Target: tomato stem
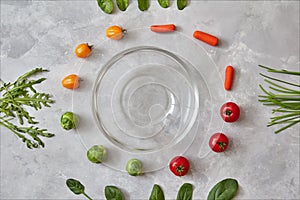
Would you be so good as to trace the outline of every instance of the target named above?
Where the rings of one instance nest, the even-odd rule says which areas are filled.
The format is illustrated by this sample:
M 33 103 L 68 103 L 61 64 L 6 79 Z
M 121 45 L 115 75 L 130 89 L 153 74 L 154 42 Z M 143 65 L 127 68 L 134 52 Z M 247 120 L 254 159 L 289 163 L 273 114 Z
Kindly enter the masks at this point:
M 226 145 L 228 145 L 224 142 L 217 142 L 217 143 L 222 150 L 224 150 Z
M 176 171 L 180 173 L 180 177 L 184 171 L 184 166 L 181 165 L 177 167 L 176 170 Z
M 90 45 L 87 43 L 88 48 L 91 50 L 93 47 L 93 45 Z
M 232 111 L 230 110 L 225 110 L 224 114 L 228 116 L 230 116 L 232 113 Z

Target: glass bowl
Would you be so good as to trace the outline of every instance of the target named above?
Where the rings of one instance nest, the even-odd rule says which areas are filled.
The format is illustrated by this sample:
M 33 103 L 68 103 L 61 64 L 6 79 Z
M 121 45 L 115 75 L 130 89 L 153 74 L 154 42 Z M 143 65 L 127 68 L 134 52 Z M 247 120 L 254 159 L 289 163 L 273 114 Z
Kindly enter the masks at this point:
M 195 121 L 199 107 L 199 95 L 197 86 L 189 68 L 190 66 L 174 54 L 170 52 L 156 47 L 146 46 L 140 46 L 125 50 L 112 57 L 112 58 L 102 69 L 98 75 L 94 85 L 93 94 L 92 110 L 99 129 L 109 141 L 121 149 L 126 151 L 142 153 L 160 151 L 175 145 L 188 134 Z
M 82 81 L 80 87 L 73 92 L 73 111 L 80 116 L 80 125 L 77 130 L 78 138 L 86 150 L 95 145 L 103 145 L 107 150 L 107 158 L 102 164 L 117 170 L 124 171 L 127 161 L 133 158 L 141 160 L 144 167 L 144 172 L 151 172 L 167 166 L 169 161 L 175 156 L 182 155 L 190 149 L 195 149 L 203 152 L 202 145 L 206 144 L 209 133 L 220 130 L 221 126 L 218 114 L 220 96 L 224 94 L 220 77 L 215 65 L 202 47 L 196 42 L 183 34 L 176 32 L 169 34 L 159 34 L 143 29 L 127 30 L 127 35 L 120 41 L 114 41 L 108 40 L 96 46 L 91 57 L 76 64 L 79 68 L 78 74 Z

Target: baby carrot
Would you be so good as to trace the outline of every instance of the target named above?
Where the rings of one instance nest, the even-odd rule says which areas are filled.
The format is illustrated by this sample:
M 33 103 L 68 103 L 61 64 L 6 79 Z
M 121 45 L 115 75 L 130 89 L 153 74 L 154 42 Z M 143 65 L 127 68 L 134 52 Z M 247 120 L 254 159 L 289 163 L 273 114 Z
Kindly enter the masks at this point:
M 210 45 L 215 46 L 218 44 L 218 38 L 214 36 L 204 32 L 200 31 L 196 31 L 193 33 L 193 37 L 206 43 Z
M 225 77 L 224 88 L 227 90 L 231 90 L 233 80 L 234 72 L 234 68 L 231 66 L 227 66 L 225 72 Z
M 150 26 L 150 30 L 154 32 L 163 33 L 170 32 L 174 32 L 176 28 L 177 27 L 173 24 L 165 24 L 163 25 L 154 25 Z

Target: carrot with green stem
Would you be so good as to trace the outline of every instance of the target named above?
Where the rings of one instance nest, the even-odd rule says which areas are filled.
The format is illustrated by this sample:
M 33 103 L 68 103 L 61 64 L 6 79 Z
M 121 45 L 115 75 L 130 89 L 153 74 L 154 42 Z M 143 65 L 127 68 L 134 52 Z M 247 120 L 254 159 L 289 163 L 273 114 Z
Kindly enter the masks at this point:
M 193 33 L 193 37 L 208 44 L 213 46 L 217 46 L 218 44 L 218 38 L 214 36 L 204 32 L 200 31 L 196 31 Z

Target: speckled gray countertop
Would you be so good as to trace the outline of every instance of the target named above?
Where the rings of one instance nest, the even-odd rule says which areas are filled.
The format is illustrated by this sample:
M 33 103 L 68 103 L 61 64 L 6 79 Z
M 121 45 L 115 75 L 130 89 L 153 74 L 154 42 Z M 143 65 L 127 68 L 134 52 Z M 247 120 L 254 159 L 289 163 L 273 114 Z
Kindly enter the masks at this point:
M 23 143 L 5 128 L 1 127 L 1 182 L 0 199 L 82 199 L 84 196 L 76 196 L 69 191 L 65 184 L 67 178 L 72 177 L 80 180 L 86 187 L 86 193 L 96 199 L 104 199 L 103 189 L 107 185 L 116 185 L 121 189 L 126 199 L 148 199 L 154 182 L 163 188 L 166 199 L 174 199 L 180 186 L 186 182 L 192 183 L 194 187 L 194 199 L 205 199 L 211 187 L 224 178 L 231 177 L 238 180 L 240 187 L 236 199 L 300 199 L 299 182 L 299 126 L 294 127 L 279 135 L 272 134 L 276 127 L 267 128 L 266 124 L 271 116 L 271 110 L 258 102 L 258 96 L 261 92 L 257 85 L 263 81 L 259 74 L 258 64 L 299 71 L 299 1 L 191 1 L 183 11 L 178 11 L 173 1 L 168 9 L 161 8 L 156 1 L 152 1 L 149 10 L 144 12 L 139 11 L 135 1 L 131 1 L 126 12 L 116 11 L 110 15 L 105 14 L 98 8 L 96 0 L 56 1 L 45 1 L 27 0 L 10 1 L 1 0 L 1 79 L 6 82 L 15 80 L 18 76 L 35 67 L 43 67 L 49 69 L 51 73 L 46 73 L 47 81 L 40 86 L 42 90 L 51 93 L 56 102 L 53 106 L 35 114 L 41 125 L 57 135 L 53 138 L 45 140 L 45 149 L 28 150 Z M 226 93 L 224 100 L 233 100 L 241 106 L 243 117 L 236 123 L 223 126 L 222 131 L 228 134 L 232 144 L 226 153 L 218 154 L 209 151 L 205 154 L 198 153 L 198 149 L 191 149 L 183 154 L 190 159 L 191 169 L 188 175 L 180 178 L 172 175 L 166 165 L 160 170 L 137 177 L 129 176 L 126 172 L 115 170 L 105 166 L 92 164 L 86 158 L 86 153 L 74 131 L 66 132 L 60 127 L 59 120 L 62 113 L 67 110 L 72 110 L 72 93 L 61 87 L 61 79 L 66 75 L 78 71 L 78 60 L 73 53 L 76 45 L 83 42 L 95 43 L 106 40 L 105 33 L 106 27 L 116 24 L 131 29 L 166 23 L 174 23 L 179 27 L 178 31 L 190 37 L 195 29 L 203 30 L 219 37 L 220 45 L 215 47 L 199 42 L 216 65 L 220 74 L 224 73 L 225 66 L 230 64 L 236 68 L 236 74 L 232 91 Z M 84 63 L 93 65 L 96 59 L 91 57 Z M 216 80 L 217 85 L 221 80 Z

